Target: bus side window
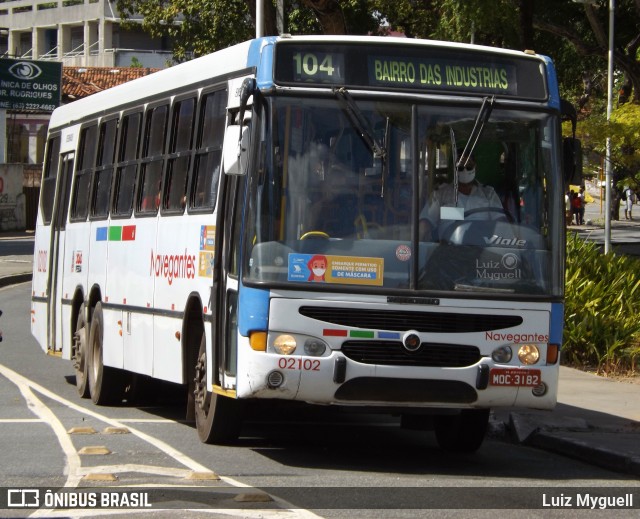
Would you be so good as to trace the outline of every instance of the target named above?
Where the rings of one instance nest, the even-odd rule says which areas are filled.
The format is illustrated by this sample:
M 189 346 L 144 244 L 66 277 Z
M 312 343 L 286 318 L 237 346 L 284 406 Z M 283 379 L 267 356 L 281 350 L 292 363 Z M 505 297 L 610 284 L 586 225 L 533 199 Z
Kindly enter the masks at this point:
M 42 187 L 41 206 L 44 224 L 50 224 L 51 222 L 54 204 L 57 176 L 58 176 L 60 147 L 60 135 L 49 140 L 47 150 L 47 154 L 43 176 Z
M 79 152 L 79 157 L 77 170 L 75 175 L 71 206 L 71 221 L 84 221 L 88 214 L 88 209 L 91 175 L 94 164 L 96 151 L 98 140 L 98 127 L 96 123 L 81 130 Z
M 169 155 L 166 180 L 167 188 L 167 196 L 162 208 L 174 211 L 180 211 L 184 210 L 186 203 L 187 182 L 190 163 L 190 150 L 192 141 L 193 125 L 195 117 L 195 98 L 188 98 L 174 104 L 171 123 L 171 140 L 169 146 Z
M 147 111 L 144 127 L 142 162 L 139 183 L 139 202 L 138 211 L 155 214 L 160 206 L 161 192 L 161 186 L 164 146 L 167 129 L 168 107 L 167 104 L 152 108 Z
M 135 185 L 137 166 L 136 157 L 138 148 L 140 132 L 141 112 L 136 112 L 123 117 L 119 141 L 118 164 L 116 171 L 115 188 L 113 207 L 113 213 L 117 215 L 129 215 L 132 208 L 133 196 Z
M 90 214 L 94 218 L 100 218 L 108 216 L 108 212 L 115 155 L 115 147 L 118 121 L 117 117 L 100 123 L 100 128 L 96 161 L 96 169 L 94 175 L 91 200 L 92 202 Z
M 191 190 L 190 207 L 197 209 L 213 209 L 215 205 L 219 179 L 223 140 L 226 120 L 226 109 L 227 93 L 226 89 L 209 93 L 202 98 L 199 109 L 199 121 L 196 139 L 196 148 L 193 177 Z

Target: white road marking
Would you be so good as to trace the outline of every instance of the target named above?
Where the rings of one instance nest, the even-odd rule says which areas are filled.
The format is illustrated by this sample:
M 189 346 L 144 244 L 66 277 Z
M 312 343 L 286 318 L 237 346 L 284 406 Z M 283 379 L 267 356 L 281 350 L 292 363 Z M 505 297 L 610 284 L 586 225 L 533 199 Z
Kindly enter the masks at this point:
M 124 427 L 123 423 L 67 400 L 44 387 L 5 366 L 0 363 L 0 374 L 15 384 L 23 395 L 31 411 L 53 429 L 65 455 L 65 472 L 67 479 L 64 487 L 76 488 L 86 471 L 96 471 L 95 467 L 82 469 L 79 456 L 65 428 L 55 414 L 33 394 L 33 390 L 71 409 L 86 414 L 115 427 Z M 304 519 L 317 519 L 321 517 L 305 509 L 295 508 L 289 503 L 273 495 L 273 501 L 284 508 L 280 510 L 252 509 L 206 509 L 194 511 L 210 514 L 216 514 L 253 519 L 262 519 L 292 517 Z M 132 427 L 127 426 L 131 433 L 152 445 L 192 471 L 208 473 L 212 471 L 164 442 Z M 95 517 L 99 515 L 120 515 L 120 511 L 108 510 L 51 510 L 41 509 L 34 512 L 30 517 Z M 246 488 L 254 488 L 230 477 L 220 476 L 220 480 L 233 487 Z M 146 513 L 160 511 L 159 509 L 135 510 L 122 510 L 122 514 L 136 512 Z M 113 472 L 124 465 L 115 465 L 109 468 Z M 153 471 L 155 467 L 148 467 Z
M 38 418 L 34 419 L 0 419 L 0 423 L 46 423 L 46 421 L 42 419 Z

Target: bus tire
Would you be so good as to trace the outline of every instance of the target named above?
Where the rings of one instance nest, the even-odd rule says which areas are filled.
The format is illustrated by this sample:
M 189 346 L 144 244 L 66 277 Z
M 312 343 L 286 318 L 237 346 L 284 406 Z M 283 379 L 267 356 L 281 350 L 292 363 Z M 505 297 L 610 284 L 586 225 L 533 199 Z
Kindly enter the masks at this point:
M 88 371 L 90 392 L 93 403 L 97 405 L 108 405 L 121 402 L 123 394 L 124 385 L 123 378 L 123 372 L 116 369 L 104 366 L 103 361 L 103 332 L 104 328 L 101 303 L 97 303 L 94 309 L 90 328 L 88 354 L 88 361 L 89 367 Z
M 206 340 L 203 332 L 201 340 L 195 370 L 194 399 L 196 428 L 201 442 L 209 444 L 228 444 L 238 440 L 242 423 L 241 404 L 237 400 L 214 393 L 207 390 L 207 369 Z
M 471 409 L 469 410 L 462 410 L 459 414 L 451 415 L 438 415 L 434 417 L 434 430 L 438 444 L 442 449 L 452 452 L 471 453 L 477 451 L 480 447 L 484 439 L 486 432 L 490 413 L 489 409 Z
M 90 394 L 88 379 L 88 364 L 87 353 L 88 343 L 87 338 L 88 332 L 86 320 L 85 305 L 83 303 L 78 310 L 76 325 L 72 345 L 72 355 L 71 355 L 75 373 L 76 388 L 81 398 L 88 398 Z

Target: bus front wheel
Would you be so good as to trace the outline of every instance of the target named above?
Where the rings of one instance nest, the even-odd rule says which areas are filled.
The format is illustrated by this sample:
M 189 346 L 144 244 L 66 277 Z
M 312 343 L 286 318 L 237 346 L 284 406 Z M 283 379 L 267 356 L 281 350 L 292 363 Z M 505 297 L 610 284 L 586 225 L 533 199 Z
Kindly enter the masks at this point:
M 207 390 L 207 367 L 206 342 L 204 332 L 202 336 L 195 368 L 194 393 L 195 419 L 198 436 L 203 443 L 216 444 L 226 444 L 235 441 L 239 436 L 242 423 L 241 406 L 237 400 L 214 393 Z
M 76 381 L 76 387 L 79 395 L 83 398 L 87 398 L 90 394 L 88 380 L 87 343 L 87 331 L 85 312 L 85 305 L 82 303 L 78 311 L 75 331 L 73 335 L 72 352 L 72 360 L 74 368 Z
M 452 452 L 470 453 L 478 450 L 483 442 L 487 429 L 489 417 L 490 409 L 472 409 L 468 410 L 462 410 L 459 414 L 451 415 L 439 415 L 434 417 L 434 429 L 438 445 L 443 449 Z
M 104 366 L 103 361 L 103 332 L 104 328 L 101 302 L 94 307 L 90 328 L 88 354 L 88 362 L 89 366 L 88 371 L 90 392 L 93 403 L 97 405 L 108 405 L 122 401 L 124 385 L 123 376 L 123 371 Z

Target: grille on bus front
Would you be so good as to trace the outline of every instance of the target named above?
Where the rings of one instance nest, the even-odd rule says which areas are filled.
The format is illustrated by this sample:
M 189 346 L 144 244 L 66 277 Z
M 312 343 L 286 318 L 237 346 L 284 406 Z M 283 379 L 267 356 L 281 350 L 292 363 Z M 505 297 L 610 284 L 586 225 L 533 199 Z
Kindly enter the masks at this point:
M 360 309 L 355 308 L 303 306 L 299 308 L 299 314 L 318 320 L 338 325 L 368 329 L 399 331 L 415 330 L 421 332 L 444 333 L 460 333 L 479 332 L 503 329 L 520 325 L 523 321 L 522 317 L 511 315 L 495 315 L 434 312 L 425 312 Z
M 479 349 L 475 346 L 443 344 L 424 343 L 414 352 L 408 352 L 403 346 L 401 342 L 393 341 L 373 341 L 347 341 L 342 344 L 341 352 L 348 358 L 359 363 L 385 365 L 432 367 L 466 367 L 476 364 L 481 358 Z

